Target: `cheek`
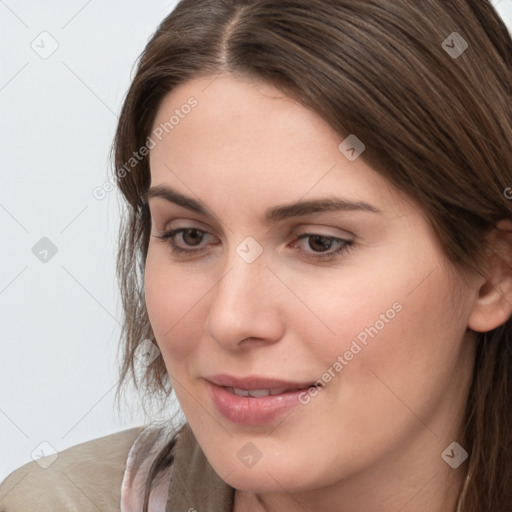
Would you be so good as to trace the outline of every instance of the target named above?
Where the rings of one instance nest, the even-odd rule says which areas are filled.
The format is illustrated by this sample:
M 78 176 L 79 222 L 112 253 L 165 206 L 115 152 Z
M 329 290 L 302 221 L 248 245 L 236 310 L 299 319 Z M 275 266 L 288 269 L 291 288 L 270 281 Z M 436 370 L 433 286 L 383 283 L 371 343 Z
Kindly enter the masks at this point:
M 307 306 L 299 304 L 295 306 L 295 314 L 288 316 L 289 323 L 294 326 L 297 338 L 307 343 L 310 352 L 307 360 L 321 360 L 323 365 L 334 363 L 338 356 L 352 349 L 352 355 L 357 352 L 357 359 L 364 358 L 372 339 L 387 339 L 388 346 L 394 341 L 389 337 L 390 326 L 404 324 L 404 308 L 409 299 L 406 295 L 418 280 L 413 271 L 391 255 L 388 261 L 385 257 L 379 257 L 379 263 L 362 261 L 352 262 L 343 267 L 312 272 L 308 278 L 295 281 L 294 292 Z M 298 301 L 291 297 L 290 302 L 294 304 Z
M 397 434 L 419 426 L 418 417 L 427 422 L 436 412 L 452 382 L 457 382 L 456 371 L 461 362 L 461 343 L 465 329 L 460 312 L 452 304 L 452 294 L 447 275 L 443 274 L 439 266 L 414 292 L 410 287 L 397 286 L 393 293 L 383 292 L 375 303 L 370 302 L 351 319 L 346 317 L 351 334 L 344 343 L 346 350 L 349 343 L 354 340 L 362 348 L 343 369 L 337 383 L 339 392 L 336 397 L 332 397 L 335 404 L 344 404 L 347 430 L 359 429 L 360 434 L 375 436 L 374 427 L 376 420 L 403 426 L 394 430 Z M 401 306 L 392 314 L 386 313 L 387 308 L 394 303 Z M 382 312 L 385 318 L 379 321 Z M 364 343 L 358 341 L 364 338 Z
M 146 307 L 155 338 L 167 365 L 172 362 L 177 362 L 188 357 L 194 350 L 199 342 L 203 319 L 201 317 L 202 301 L 206 296 L 210 287 L 205 279 L 199 279 L 192 274 L 179 268 L 179 264 L 174 264 L 165 257 L 164 251 L 152 251 L 150 244 L 146 265 L 144 280 Z

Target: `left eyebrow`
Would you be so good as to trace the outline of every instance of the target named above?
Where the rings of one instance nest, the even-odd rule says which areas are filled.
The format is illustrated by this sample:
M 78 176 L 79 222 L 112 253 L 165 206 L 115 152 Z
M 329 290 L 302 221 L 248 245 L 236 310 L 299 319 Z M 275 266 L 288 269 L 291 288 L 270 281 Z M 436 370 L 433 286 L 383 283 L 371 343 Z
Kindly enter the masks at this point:
M 268 210 L 265 215 L 266 220 L 270 222 L 282 220 L 286 218 L 315 213 L 330 211 L 363 211 L 375 213 L 382 213 L 377 208 L 367 203 L 360 201 L 353 201 L 335 197 L 328 197 L 313 200 L 296 202 L 288 205 L 282 205 L 274 207 Z
M 382 213 L 379 209 L 365 202 L 359 201 L 353 201 L 336 197 L 328 197 L 311 200 L 303 201 L 272 207 L 265 212 L 265 219 L 267 223 L 279 221 L 287 218 L 316 213 L 330 211 L 359 211 L 377 213 Z M 155 197 L 159 197 L 202 215 L 217 218 L 203 203 L 191 197 L 184 195 L 177 191 L 165 185 L 156 185 L 148 190 L 145 195 L 146 200 Z

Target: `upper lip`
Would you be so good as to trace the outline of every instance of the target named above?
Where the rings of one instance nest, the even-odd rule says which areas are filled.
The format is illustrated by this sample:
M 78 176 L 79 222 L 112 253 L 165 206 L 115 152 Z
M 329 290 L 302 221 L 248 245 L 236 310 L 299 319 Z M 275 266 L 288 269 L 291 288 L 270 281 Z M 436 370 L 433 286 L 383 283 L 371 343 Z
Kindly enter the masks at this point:
M 225 374 L 218 374 L 214 375 L 208 376 L 205 379 L 217 385 L 231 387 L 238 389 L 250 390 L 263 389 L 279 389 L 283 388 L 287 390 L 296 389 L 303 389 L 312 385 L 312 382 L 284 381 L 285 380 L 256 376 L 237 377 Z

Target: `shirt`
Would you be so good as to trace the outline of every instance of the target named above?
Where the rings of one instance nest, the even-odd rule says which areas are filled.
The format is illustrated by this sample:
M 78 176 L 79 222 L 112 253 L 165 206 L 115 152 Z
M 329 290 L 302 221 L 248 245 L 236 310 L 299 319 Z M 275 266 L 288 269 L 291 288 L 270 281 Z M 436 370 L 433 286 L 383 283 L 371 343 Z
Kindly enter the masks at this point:
M 163 422 L 142 427 L 138 427 L 88 441 L 59 452 L 55 460 L 48 456 L 26 464 L 11 473 L 0 485 L 0 512 L 52 511 L 109 512 L 142 512 L 144 487 L 151 464 L 160 450 L 171 438 L 175 431 Z M 219 477 L 207 460 L 189 425 L 185 423 L 178 432 L 176 444 L 172 450 L 174 457 L 172 465 L 163 472 L 155 482 L 149 503 L 149 512 L 232 512 L 235 490 Z

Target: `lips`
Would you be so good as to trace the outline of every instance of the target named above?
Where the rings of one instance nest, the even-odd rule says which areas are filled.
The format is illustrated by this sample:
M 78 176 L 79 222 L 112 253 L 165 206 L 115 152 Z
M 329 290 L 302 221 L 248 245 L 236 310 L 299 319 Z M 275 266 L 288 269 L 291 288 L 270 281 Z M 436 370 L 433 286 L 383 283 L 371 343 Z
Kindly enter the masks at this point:
M 205 379 L 219 386 L 231 388 L 238 390 L 256 391 L 263 390 L 270 390 L 270 394 L 277 394 L 294 390 L 300 390 L 311 386 L 313 382 L 284 381 L 284 380 L 257 376 L 237 377 L 225 374 L 218 374 L 205 377 Z
M 287 412 L 301 404 L 298 396 L 313 384 L 309 382 L 301 382 L 285 381 L 277 379 L 258 377 L 249 377 L 241 378 L 225 375 L 213 375 L 205 378 L 209 394 L 213 403 L 217 409 L 225 418 L 234 423 L 246 425 L 262 425 L 276 420 Z

